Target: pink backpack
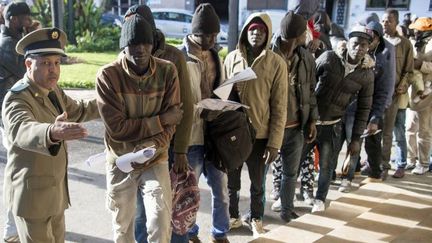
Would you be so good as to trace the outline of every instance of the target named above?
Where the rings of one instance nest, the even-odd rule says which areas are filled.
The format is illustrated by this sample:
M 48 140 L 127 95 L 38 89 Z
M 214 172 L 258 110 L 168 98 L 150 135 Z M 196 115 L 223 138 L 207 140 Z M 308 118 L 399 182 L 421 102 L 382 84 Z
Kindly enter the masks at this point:
M 173 199 L 172 218 L 172 222 L 173 232 L 180 235 L 185 235 L 194 225 L 196 221 L 196 218 L 199 207 L 200 197 L 199 189 L 196 177 L 192 169 L 189 167 L 188 171 L 184 173 L 178 174 L 171 170 L 170 173 L 172 191 Z

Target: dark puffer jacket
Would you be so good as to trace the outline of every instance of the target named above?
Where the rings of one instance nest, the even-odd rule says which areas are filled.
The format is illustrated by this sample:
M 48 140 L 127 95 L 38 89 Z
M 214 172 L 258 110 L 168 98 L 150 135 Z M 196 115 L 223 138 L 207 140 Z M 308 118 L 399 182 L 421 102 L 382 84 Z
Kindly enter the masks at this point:
M 303 47 L 299 47 L 294 51 L 300 56 L 300 61 L 298 65 L 297 72 L 298 84 L 295 91 L 298 104 L 299 104 L 300 116 L 300 121 L 302 128 L 310 121 L 316 121 L 318 117 L 317 103 L 314 91 L 316 86 L 315 63 L 313 56 L 305 49 Z M 282 56 L 283 56 L 280 50 L 280 44 L 281 38 L 279 33 L 272 41 L 273 41 L 271 48 L 274 52 Z
M 374 63 L 373 59 L 368 54 L 352 72 L 345 76 L 344 56 L 346 56 L 346 51 L 342 55 L 338 55 L 333 51 L 327 51 L 320 56 L 316 61 L 316 72 L 318 83 L 315 91 L 317 99 L 319 117 L 321 121 L 329 121 L 338 119 L 343 117 L 352 98 L 357 94 L 358 100 L 358 105 L 355 117 L 353 132 L 353 139 L 359 139 L 363 131 L 366 127 L 371 106 L 374 89 L 374 75 L 373 71 Z

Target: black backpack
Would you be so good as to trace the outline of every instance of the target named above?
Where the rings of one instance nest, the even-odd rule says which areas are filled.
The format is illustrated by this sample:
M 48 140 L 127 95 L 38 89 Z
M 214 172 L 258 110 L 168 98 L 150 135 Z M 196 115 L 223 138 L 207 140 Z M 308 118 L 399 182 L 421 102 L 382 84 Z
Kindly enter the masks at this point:
M 240 167 L 246 160 L 250 154 L 254 145 L 256 132 L 250 120 L 245 112 L 241 109 L 238 110 L 222 112 L 216 119 L 207 122 L 206 136 L 205 140 L 206 150 L 206 159 L 212 162 L 217 169 L 227 173 Z

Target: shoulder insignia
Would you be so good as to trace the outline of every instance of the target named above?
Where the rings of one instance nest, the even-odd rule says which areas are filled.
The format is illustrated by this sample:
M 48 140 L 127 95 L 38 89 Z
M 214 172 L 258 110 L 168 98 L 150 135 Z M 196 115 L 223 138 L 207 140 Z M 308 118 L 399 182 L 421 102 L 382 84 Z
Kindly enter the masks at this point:
M 30 84 L 25 80 L 21 80 L 17 82 L 10 88 L 10 91 L 14 93 L 18 93 L 26 89 Z

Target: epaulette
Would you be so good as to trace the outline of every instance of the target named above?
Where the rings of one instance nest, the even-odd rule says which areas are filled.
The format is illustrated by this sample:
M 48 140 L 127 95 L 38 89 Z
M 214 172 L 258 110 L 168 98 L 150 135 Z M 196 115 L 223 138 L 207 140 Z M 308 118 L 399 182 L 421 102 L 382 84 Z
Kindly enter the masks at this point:
M 24 79 L 23 79 L 21 80 L 20 80 L 13 85 L 10 89 L 11 92 L 15 93 L 19 93 L 24 90 L 30 85 L 28 81 Z

